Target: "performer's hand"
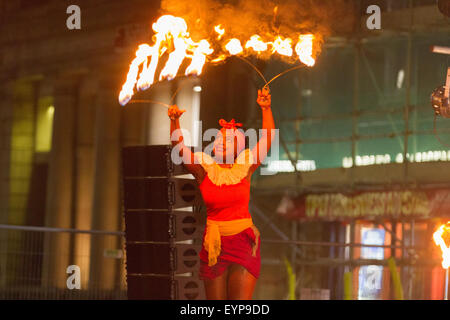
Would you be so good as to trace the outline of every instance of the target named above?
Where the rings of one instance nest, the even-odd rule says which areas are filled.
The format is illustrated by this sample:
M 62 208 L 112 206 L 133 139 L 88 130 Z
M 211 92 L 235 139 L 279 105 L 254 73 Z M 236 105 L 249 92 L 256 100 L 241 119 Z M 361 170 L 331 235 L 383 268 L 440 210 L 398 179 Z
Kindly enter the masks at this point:
M 268 89 L 265 87 L 264 86 L 262 90 L 258 90 L 258 95 L 257 102 L 260 106 L 262 109 L 266 109 L 270 108 L 271 104 L 271 96 Z
M 182 109 L 181 111 L 177 106 L 178 105 L 173 105 L 169 107 L 168 111 L 168 115 L 170 119 L 175 120 L 179 118 L 186 110 Z

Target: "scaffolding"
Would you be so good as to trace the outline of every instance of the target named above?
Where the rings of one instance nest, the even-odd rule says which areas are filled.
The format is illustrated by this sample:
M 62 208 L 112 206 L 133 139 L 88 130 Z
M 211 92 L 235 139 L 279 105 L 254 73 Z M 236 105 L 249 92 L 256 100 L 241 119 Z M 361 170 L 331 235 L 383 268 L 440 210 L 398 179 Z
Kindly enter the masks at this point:
M 352 61 L 351 69 L 345 69 L 352 82 L 344 84 L 352 89 L 340 93 L 338 89 L 329 93 L 332 98 L 311 100 L 311 95 L 328 94 L 315 85 L 319 80 L 312 75 L 315 71 L 300 70 L 290 76 L 300 97 L 287 94 L 283 101 L 272 98 L 274 105 L 292 105 L 292 100 L 297 102 L 295 108 L 274 108 L 277 125 L 280 129 L 280 150 L 284 151 L 284 157 L 292 164 L 295 185 L 284 190 L 277 190 L 277 194 L 287 192 L 295 196 L 323 191 L 323 186 L 315 188 L 303 185 L 302 171 L 297 169 L 298 160 L 308 159 L 308 147 L 312 145 L 324 149 L 337 146 L 334 150 L 347 146 L 352 163 L 349 167 L 351 181 L 349 187 L 341 192 L 366 190 L 354 182 L 357 157 L 362 155 L 362 144 L 381 144 L 385 141 L 402 155 L 396 161 L 402 167 L 403 180 L 395 187 L 406 188 L 417 188 L 418 182 L 409 180 L 410 164 L 423 145 L 443 146 L 435 137 L 437 135 L 450 142 L 450 129 L 438 125 L 445 120 L 438 119 L 437 128 L 433 128 L 433 114 L 429 102 L 429 96 L 433 88 L 443 84 L 449 60 L 445 57 L 434 55 L 428 48 L 432 45 L 450 45 L 449 25 L 434 30 L 432 34 L 424 32 L 424 27 L 417 22 L 422 3 L 410 0 L 404 2 L 404 20 L 408 25 L 382 31 L 385 36 L 378 34 L 374 37 L 361 30 L 361 23 L 351 38 L 333 40 L 329 46 L 325 45 L 324 51 L 319 59 L 330 59 L 324 65 L 336 64 L 343 61 L 348 67 Z M 348 220 L 345 230 L 335 225 L 341 222 L 329 222 L 332 231 L 327 241 L 300 240 L 303 229 L 301 222 L 293 221 L 282 232 L 269 213 L 273 208 L 266 208 L 256 200 L 251 208 L 261 221 L 279 236 L 280 240 L 264 240 L 263 244 L 283 244 L 291 248 L 289 256 L 294 273 L 298 274 L 296 285 L 301 287 L 306 267 L 324 267 L 328 269 L 328 288 L 331 289 L 332 269 L 340 268 L 337 283 L 338 290 L 330 295 L 335 299 L 344 299 L 344 274 L 363 266 L 389 266 L 389 259 L 361 259 L 355 255 L 355 251 L 370 246 L 355 242 L 357 219 Z M 417 290 L 416 286 L 429 287 L 431 269 L 440 265 L 440 260 L 430 252 L 434 222 L 429 220 L 399 219 L 386 222 L 372 221 L 373 227 L 384 229 L 391 242 L 387 245 L 375 245 L 371 247 L 389 250 L 400 270 L 400 277 L 405 299 L 427 299 L 432 297 Z M 380 85 L 380 62 L 375 67 L 370 58 L 379 57 L 376 53 L 377 47 L 385 55 L 383 68 L 398 68 L 397 80 L 385 69 L 384 83 Z M 328 257 L 308 258 L 307 248 L 315 248 L 324 253 L 328 253 Z M 263 188 L 257 189 L 265 182 L 258 178 L 254 198 L 267 197 L 267 192 Z M 417 223 L 424 230 L 426 245 L 417 240 Z M 344 130 L 325 136 L 322 131 L 328 132 L 327 125 L 333 129 L 345 126 Z M 284 265 L 281 258 L 268 259 L 266 263 L 278 266 Z M 334 59 L 327 51 L 347 55 L 347 59 Z M 382 297 L 390 299 L 397 297 L 394 289 L 390 287 L 390 292 Z M 318 169 L 340 166 L 336 164 L 319 164 Z M 335 103 L 331 100 L 347 93 L 352 94 Z M 424 69 L 431 65 L 442 71 L 438 73 Z M 390 95 L 389 86 L 396 85 L 397 93 Z M 276 90 L 288 84 L 286 80 L 279 82 Z M 425 86 L 420 87 L 420 77 L 425 77 Z M 379 122 L 381 131 L 370 123 Z M 368 189 L 378 189 L 376 185 L 368 185 Z M 258 121 L 252 120 L 248 126 L 256 125 Z M 326 105 L 319 105 L 320 101 L 330 104 L 331 108 Z M 369 123 L 367 128 L 360 126 L 364 122 Z M 428 80 L 437 81 L 429 86 Z M 318 73 L 327 71 L 324 66 Z M 425 188 L 434 186 L 430 185 L 419 186 Z M 387 1 L 388 8 L 393 2 Z M 379 103 L 367 103 L 371 100 Z

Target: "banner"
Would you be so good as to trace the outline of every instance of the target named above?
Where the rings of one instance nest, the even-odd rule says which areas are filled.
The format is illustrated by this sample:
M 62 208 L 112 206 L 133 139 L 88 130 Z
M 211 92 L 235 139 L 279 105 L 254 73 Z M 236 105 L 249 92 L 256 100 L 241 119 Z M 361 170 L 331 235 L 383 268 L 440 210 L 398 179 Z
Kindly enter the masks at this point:
M 340 193 L 312 194 L 297 198 L 292 198 L 285 196 L 281 201 L 277 209 L 277 213 L 290 219 L 322 219 L 329 220 L 359 218 L 366 218 L 370 219 L 377 218 L 425 218 L 449 216 L 450 212 L 450 190 L 446 189 L 436 189 L 432 190 L 410 190 L 396 191 L 366 192 L 349 195 Z

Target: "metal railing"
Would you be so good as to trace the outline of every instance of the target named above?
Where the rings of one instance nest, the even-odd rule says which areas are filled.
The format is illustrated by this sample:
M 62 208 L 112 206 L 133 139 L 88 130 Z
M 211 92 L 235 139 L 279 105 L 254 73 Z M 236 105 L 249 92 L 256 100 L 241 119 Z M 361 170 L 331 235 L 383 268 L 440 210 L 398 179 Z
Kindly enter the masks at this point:
M 103 231 L 5 225 L 0 225 L 0 299 L 127 299 L 125 263 L 124 233 Z M 281 239 L 262 239 L 262 270 L 254 298 L 259 299 L 287 299 L 288 286 L 286 269 L 282 258 L 286 257 L 291 261 L 296 277 L 294 285 L 297 299 L 343 299 L 344 273 L 353 269 L 358 275 L 360 268 L 368 266 L 378 266 L 383 275 L 383 284 L 390 278 L 387 259 L 348 259 L 337 253 L 330 255 L 329 251 L 333 247 L 340 251 L 350 247 L 377 247 L 385 249 L 405 249 L 411 246 L 385 245 L 367 245 L 356 243 L 322 242 Z M 408 272 L 414 272 L 416 294 L 406 294 L 410 286 L 405 287 L 405 298 L 426 298 L 422 293 L 425 274 L 425 266 L 429 269 L 440 262 L 419 260 L 412 266 L 408 257 L 397 259 L 398 266 Z M 382 285 L 383 299 L 393 298 L 389 293 L 392 288 Z M 79 276 L 80 289 L 70 288 L 75 276 Z M 80 274 L 76 275 L 71 268 L 68 273 L 68 266 L 77 266 Z M 353 292 L 358 292 L 356 277 L 352 284 Z M 415 247 L 419 251 L 425 248 Z M 278 230 L 280 237 L 282 232 Z
M 0 225 L 0 299 L 126 299 L 125 262 L 123 244 L 123 233 L 92 230 L 85 230 L 5 225 Z

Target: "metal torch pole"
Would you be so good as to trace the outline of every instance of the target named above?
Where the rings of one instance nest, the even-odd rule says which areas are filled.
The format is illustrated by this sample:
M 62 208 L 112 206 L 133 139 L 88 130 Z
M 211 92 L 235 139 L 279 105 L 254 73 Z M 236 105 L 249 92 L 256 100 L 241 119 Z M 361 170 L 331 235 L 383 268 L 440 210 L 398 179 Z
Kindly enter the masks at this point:
M 449 268 L 446 269 L 445 282 L 445 293 L 444 300 L 448 300 L 448 284 L 449 272 Z

